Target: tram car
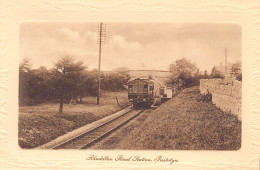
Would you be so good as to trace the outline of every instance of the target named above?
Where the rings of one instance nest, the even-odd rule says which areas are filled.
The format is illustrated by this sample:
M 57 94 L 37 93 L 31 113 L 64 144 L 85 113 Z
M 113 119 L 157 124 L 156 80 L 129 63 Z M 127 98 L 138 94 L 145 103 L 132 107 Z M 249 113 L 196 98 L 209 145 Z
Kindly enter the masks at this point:
M 130 101 L 131 102 L 133 103 L 133 107 L 134 109 L 141 108 L 148 108 L 153 104 L 154 100 L 154 81 L 150 80 L 138 78 L 129 82 L 128 83 L 128 97 Z

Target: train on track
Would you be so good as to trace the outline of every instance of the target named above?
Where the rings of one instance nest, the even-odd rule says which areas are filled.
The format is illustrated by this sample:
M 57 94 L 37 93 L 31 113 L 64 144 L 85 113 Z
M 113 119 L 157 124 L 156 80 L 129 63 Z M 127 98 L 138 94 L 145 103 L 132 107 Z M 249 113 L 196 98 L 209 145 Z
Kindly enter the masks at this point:
M 154 104 L 155 100 L 155 98 L 161 98 L 159 99 L 163 102 L 167 100 L 168 99 L 172 98 L 172 91 L 171 87 L 167 87 L 167 88 L 162 86 L 157 82 L 153 80 L 143 79 L 138 78 L 128 82 L 128 95 L 129 101 L 133 104 L 133 108 L 135 109 L 142 108 L 149 108 Z M 160 94 L 159 92 L 160 90 Z
M 150 80 L 138 78 L 129 82 L 128 83 L 128 97 L 131 103 L 132 101 L 133 105 L 133 108 L 136 109 L 141 107 L 144 108 L 148 108 L 153 104 L 154 100 L 154 81 Z

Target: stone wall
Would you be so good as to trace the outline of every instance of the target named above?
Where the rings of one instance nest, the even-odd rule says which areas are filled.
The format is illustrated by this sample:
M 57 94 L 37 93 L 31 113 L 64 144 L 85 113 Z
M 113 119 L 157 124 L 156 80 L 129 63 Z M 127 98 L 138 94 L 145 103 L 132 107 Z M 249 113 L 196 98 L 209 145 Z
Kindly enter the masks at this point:
M 230 112 L 238 116 L 238 117 L 241 121 L 241 115 L 242 111 L 241 107 L 242 97 L 242 82 L 232 79 L 201 79 L 200 82 L 200 91 L 202 94 L 206 94 L 208 92 L 212 94 L 212 102 L 218 107 L 222 110 L 226 112 Z

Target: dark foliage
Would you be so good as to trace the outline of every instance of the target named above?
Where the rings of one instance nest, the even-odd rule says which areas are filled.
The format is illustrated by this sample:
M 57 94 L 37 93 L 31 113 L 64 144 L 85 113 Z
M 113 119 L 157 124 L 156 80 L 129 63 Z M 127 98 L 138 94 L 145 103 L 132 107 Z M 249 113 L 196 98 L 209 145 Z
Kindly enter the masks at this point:
M 85 67 L 82 62 L 75 62 L 72 57 L 67 56 L 63 58 L 56 63 L 54 68 L 47 70 L 47 68 L 42 66 L 37 69 L 31 69 L 31 64 L 29 59 L 25 59 L 20 65 L 19 70 L 19 105 L 33 105 L 41 103 L 48 101 L 56 100 L 60 99 L 62 103 L 68 103 L 72 99 L 80 100 L 78 101 L 82 103 L 82 98 L 86 96 L 93 96 L 97 95 L 98 77 L 98 70 L 87 71 Z M 101 89 L 111 91 L 117 91 L 125 88 L 124 86 L 130 77 L 125 71 L 120 70 L 116 70 L 116 71 L 104 74 L 105 73 L 101 73 Z
M 215 65 L 212 69 L 210 76 L 210 78 L 222 78 L 223 80 L 224 76 L 222 72 L 221 72 L 217 69 L 216 69 Z
M 197 99 L 198 102 L 202 102 L 211 103 L 212 101 L 212 94 L 208 92 L 205 94 L 200 94 Z
M 169 69 L 171 72 L 171 74 L 168 80 L 167 84 L 170 86 L 174 86 L 178 88 L 183 87 L 181 88 L 186 88 L 199 85 L 199 81 L 200 79 L 206 77 L 200 73 L 198 67 L 197 69 L 196 64 L 193 63 L 185 58 L 181 58 L 183 59 L 176 60 L 175 63 L 171 64 L 169 68 Z
M 242 81 L 242 73 L 238 73 L 240 74 L 237 74 L 236 78 L 238 81 Z
M 103 75 L 102 80 L 101 88 L 105 90 L 112 91 L 119 91 L 125 89 L 124 84 L 125 86 L 130 78 L 131 77 L 127 74 L 118 72 L 112 72 L 110 73 L 109 73 L 105 75 Z

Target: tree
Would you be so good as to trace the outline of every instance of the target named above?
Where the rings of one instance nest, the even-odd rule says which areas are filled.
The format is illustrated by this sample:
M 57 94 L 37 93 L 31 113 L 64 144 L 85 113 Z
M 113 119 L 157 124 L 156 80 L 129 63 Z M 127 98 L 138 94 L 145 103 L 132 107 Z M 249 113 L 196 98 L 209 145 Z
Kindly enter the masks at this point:
M 48 70 L 44 67 L 39 67 L 41 68 L 37 69 L 30 70 L 30 73 L 28 81 L 28 97 L 33 100 L 33 104 L 39 103 L 44 101 L 48 100 L 49 96 L 49 88 L 48 84 L 49 78 Z
M 115 69 L 111 72 L 107 73 L 107 74 L 102 76 L 103 80 L 101 83 L 101 88 L 107 90 L 114 91 L 118 91 L 126 88 L 123 86 L 126 85 L 130 78 L 130 74 L 129 76 L 128 71 L 129 69 L 125 67 L 120 67 Z
M 31 69 L 32 65 L 31 60 L 30 58 L 26 58 L 20 63 L 19 68 L 19 104 L 21 105 L 28 104 L 29 100 L 28 91 L 30 89 L 28 85 L 28 84 L 30 77 Z
M 217 70 L 215 66 L 212 68 L 212 70 L 210 76 L 212 78 L 222 78 L 223 80 L 224 76 L 219 70 Z
M 209 77 L 207 70 L 205 70 L 204 73 L 204 77 L 207 78 Z
M 169 68 L 169 69 L 171 73 L 169 78 L 168 83 L 173 84 L 177 84 L 179 88 L 179 86 L 189 87 L 194 85 L 195 83 L 195 76 L 198 71 L 198 69 L 195 64 L 191 63 L 191 61 L 186 59 L 187 58 L 181 58 L 183 59 L 176 60 L 175 63 L 171 64 Z
M 125 89 L 124 84 L 125 86 L 130 78 L 131 77 L 127 74 L 123 74 L 116 72 L 111 72 L 107 74 L 102 76 L 102 79 L 101 88 L 105 90 L 112 91 L 118 91 L 124 89 Z
M 81 71 L 78 77 L 77 82 L 77 93 L 80 99 L 80 103 L 82 103 L 82 98 L 87 95 L 94 95 L 97 93 L 93 93 L 93 91 L 95 92 L 96 90 L 94 86 L 95 86 L 95 78 L 97 78 L 98 77 L 94 75 L 85 70 L 84 70 L 82 71 Z
M 80 72 L 86 69 L 86 68 L 83 64 L 83 62 L 79 62 L 75 63 L 74 58 L 70 56 L 66 56 L 62 58 L 56 63 L 55 64 L 56 74 L 54 75 L 56 80 L 57 86 L 58 91 L 59 89 L 60 95 L 60 101 L 59 112 L 62 113 L 63 111 L 64 96 L 65 97 L 70 97 L 73 95 L 75 95 L 77 88 L 77 83 L 79 82 L 74 80 L 79 80 Z
M 25 72 L 29 72 L 31 69 L 32 65 L 31 58 L 24 58 L 22 62 L 21 62 L 19 66 L 19 70 Z
M 125 67 L 119 67 L 121 68 L 114 69 L 113 72 L 118 74 L 122 79 L 123 81 L 122 80 L 123 85 L 127 84 L 128 80 L 129 82 L 130 77 L 129 73 L 128 75 L 129 68 Z
M 235 62 L 237 63 L 232 64 L 230 71 L 231 76 L 234 77 L 239 80 L 242 81 L 242 77 L 241 64 L 240 62 Z
M 46 67 L 42 66 L 37 69 L 31 69 L 32 65 L 29 58 L 25 58 L 19 67 L 19 104 L 22 105 L 32 105 L 46 101 L 56 98 L 55 97 L 54 89 L 53 89 L 50 83 L 51 78 L 49 72 L 46 68 Z
M 236 77 L 236 78 L 238 81 L 242 81 L 242 73 L 239 73 Z

